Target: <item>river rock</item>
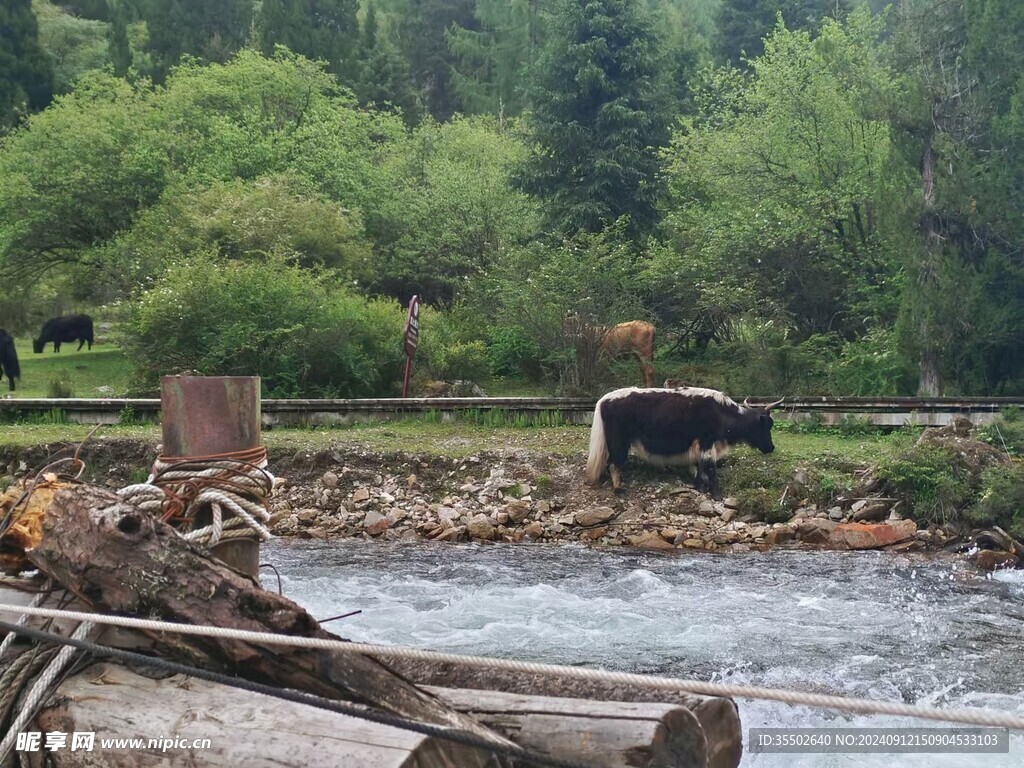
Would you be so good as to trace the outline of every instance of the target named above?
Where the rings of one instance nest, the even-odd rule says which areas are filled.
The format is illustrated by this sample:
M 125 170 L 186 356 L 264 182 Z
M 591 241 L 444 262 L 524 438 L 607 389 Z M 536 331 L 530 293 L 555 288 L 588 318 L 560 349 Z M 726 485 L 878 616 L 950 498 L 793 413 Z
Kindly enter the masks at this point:
M 800 521 L 796 526 L 796 530 L 800 535 L 802 541 L 811 544 L 828 544 L 832 531 L 836 528 L 838 524 L 831 520 L 818 518 L 814 517 Z
M 703 516 L 710 517 L 717 516 L 717 512 L 714 503 L 709 500 L 704 500 L 698 505 L 697 513 Z
M 627 539 L 633 546 L 644 549 L 659 550 L 675 550 L 673 545 L 665 541 L 657 534 L 652 531 L 647 531 L 640 534 L 628 536 Z
M 608 521 L 616 516 L 615 510 L 606 506 L 601 506 L 577 512 L 574 517 L 574 521 L 576 525 L 587 527 L 600 524 Z
M 391 521 L 385 516 L 375 511 L 370 510 L 366 515 L 363 522 L 364 530 L 372 536 L 377 536 L 391 526 Z
M 495 533 L 495 527 L 493 521 L 486 515 L 481 513 L 472 517 L 466 527 L 470 537 L 488 540 L 494 539 Z
M 543 526 L 539 521 L 534 521 L 525 528 L 524 535 L 533 539 L 538 539 L 543 536 L 544 531 Z
M 503 511 L 513 523 L 520 523 L 530 514 L 530 507 L 529 503 L 519 500 L 515 500 L 505 505 Z
M 840 548 L 859 549 L 874 549 L 897 543 L 914 536 L 917 530 L 917 524 L 911 520 L 905 520 L 890 524 L 845 523 L 836 526 L 829 538 L 830 543 Z
M 853 518 L 853 522 L 878 522 L 885 519 L 889 512 L 889 504 L 885 502 L 874 502 L 866 503 L 859 508 L 855 508 Z
M 1011 552 L 991 550 L 980 550 L 972 558 L 975 565 L 981 569 L 990 571 L 1016 567 L 1018 563 L 1016 556 Z

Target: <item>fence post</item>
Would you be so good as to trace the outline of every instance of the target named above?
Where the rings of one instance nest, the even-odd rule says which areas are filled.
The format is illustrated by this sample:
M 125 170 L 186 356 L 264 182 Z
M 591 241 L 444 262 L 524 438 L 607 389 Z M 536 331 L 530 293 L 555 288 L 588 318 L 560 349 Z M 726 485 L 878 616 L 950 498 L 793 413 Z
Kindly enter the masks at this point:
M 182 376 L 161 377 L 161 415 L 164 456 L 195 457 L 237 452 L 259 447 L 261 434 L 260 377 L 222 377 Z M 214 545 L 211 550 L 214 556 L 236 569 L 253 577 L 258 577 L 259 557 L 259 541 L 246 539 L 234 539 Z M 197 528 L 210 520 L 196 520 Z

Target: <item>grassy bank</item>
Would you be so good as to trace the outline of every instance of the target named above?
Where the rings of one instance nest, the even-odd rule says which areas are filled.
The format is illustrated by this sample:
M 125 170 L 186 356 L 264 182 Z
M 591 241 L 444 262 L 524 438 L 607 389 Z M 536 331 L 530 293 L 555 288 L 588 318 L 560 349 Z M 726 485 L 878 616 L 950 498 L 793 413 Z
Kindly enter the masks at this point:
M 61 353 L 54 353 L 52 344 L 47 344 L 44 353 L 33 354 L 31 339 L 16 339 L 15 343 L 22 375 L 15 393 L 8 393 L 6 378 L 0 387 L 0 394 L 20 398 L 63 397 L 112 397 L 123 396 L 128 389 L 131 367 L 121 350 L 111 345 L 94 345 L 90 351 L 86 346 L 76 352 L 77 342 L 62 344 Z

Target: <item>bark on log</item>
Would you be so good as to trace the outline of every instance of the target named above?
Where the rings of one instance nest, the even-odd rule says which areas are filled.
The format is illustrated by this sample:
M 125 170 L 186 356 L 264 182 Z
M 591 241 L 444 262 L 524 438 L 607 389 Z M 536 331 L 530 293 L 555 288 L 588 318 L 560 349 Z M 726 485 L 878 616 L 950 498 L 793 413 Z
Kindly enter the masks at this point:
M 558 697 L 529 696 L 480 690 L 428 687 L 427 690 L 459 711 L 465 712 L 524 747 L 557 757 L 579 759 L 598 768 L 705 768 L 707 764 L 707 744 L 699 722 L 689 709 L 678 705 L 597 701 Z
M 171 527 L 150 517 L 103 488 L 75 484 L 56 491 L 43 514 L 21 533 L 21 540 L 32 544 L 26 553 L 33 564 L 94 609 L 176 622 L 333 639 L 342 639 L 321 629 L 313 617 L 292 601 L 262 588 L 255 582 L 181 539 Z M 419 721 L 458 728 L 504 745 L 510 742 L 419 690 L 371 658 L 349 654 L 153 632 L 154 647 L 165 656 L 208 669 L 219 670 L 251 680 L 373 706 Z
M 492 759 L 490 753 L 407 731 L 180 675 L 158 680 L 142 676 L 115 665 L 99 664 L 67 679 L 35 721 L 42 732 L 94 732 L 95 738 L 93 751 L 62 749 L 47 753 L 57 768 L 150 768 L 188 765 L 197 768 L 331 768 L 354 765 L 363 768 L 449 768 L 453 765 L 482 768 Z M 148 748 L 149 739 L 188 739 L 189 748 Z M 140 739 L 147 747 L 103 747 L 101 739 Z M 194 748 L 196 739 L 210 739 L 210 748 Z
M 742 729 L 737 707 L 730 698 L 711 697 L 631 686 L 509 672 L 501 670 L 485 670 L 459 667 L 445 663 L 432 663 L 390 658 L 383 658 L 387 665 L 417 685 L 453 687 L 535 695 L 624 702 L 646 702 L 675 704 L 688 708 L 699 722 L 707 741 L 708 768 L 738 768 L 742 755 Z

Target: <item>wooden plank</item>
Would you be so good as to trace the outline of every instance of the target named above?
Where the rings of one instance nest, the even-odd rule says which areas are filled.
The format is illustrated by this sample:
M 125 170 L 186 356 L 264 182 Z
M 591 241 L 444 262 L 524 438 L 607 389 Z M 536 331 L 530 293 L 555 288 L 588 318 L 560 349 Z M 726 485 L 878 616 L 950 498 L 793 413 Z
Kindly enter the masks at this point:
M 698 720 L 687 708 L 677 705 L 650 703 L 595 701 L 562 697 L 532 696 L 491 691 L 427 686 L 426 690 L 459 711 L 465 712 L 507 736 L 523 747 L 557 757 L 580 759 L 598 768 L 628 768 L 633 765 L 650 768 L 705 768 L 707 764 L 707 743 Z
M 34 728 L 43 732 L 95 732 L 94 751 L 62 749 L 48 753 L 57 768 L 93 766 L 112 768 L 142 768 L 187 765 L 197 768 L 333 768 L 340 766 L 367 768 L 482 768 L 488 764 L 490 753 L 416 733 L 180 675 L 155 680 L 113 665 L 99 664 L 65 680 L 37 719 Z M 103 748 L 100 739 L 152 739 L 210 739 L 210 748 Z

